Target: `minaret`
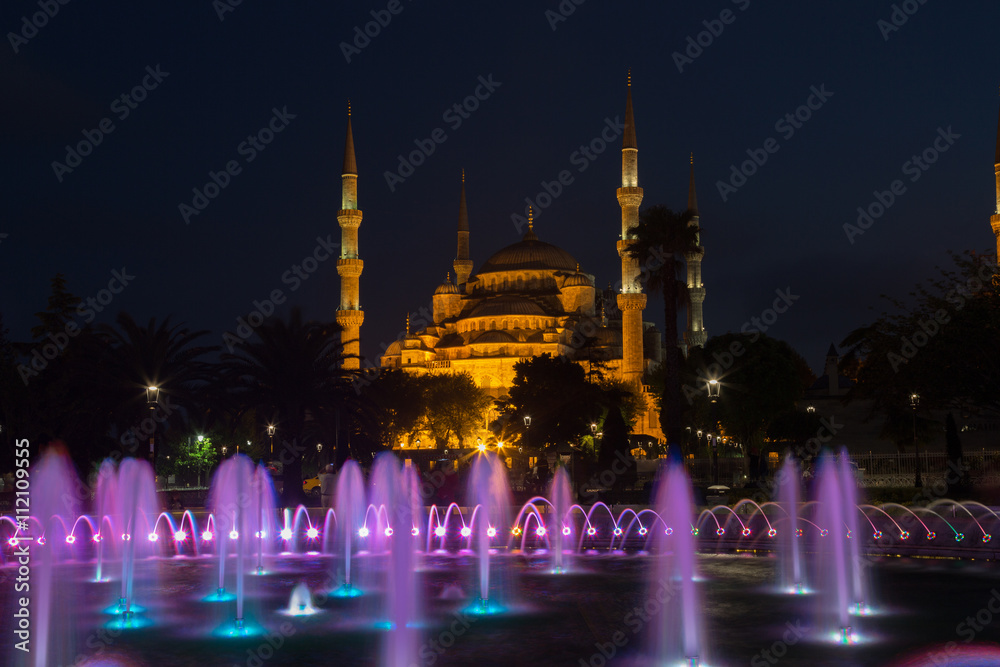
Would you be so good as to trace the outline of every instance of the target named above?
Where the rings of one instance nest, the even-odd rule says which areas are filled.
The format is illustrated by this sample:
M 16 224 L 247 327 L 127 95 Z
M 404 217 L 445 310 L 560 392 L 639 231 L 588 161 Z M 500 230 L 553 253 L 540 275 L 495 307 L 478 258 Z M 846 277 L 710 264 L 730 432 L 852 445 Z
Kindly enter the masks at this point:
M 456 284 L 460 291 L 464 291 L 465 285 L 472 271 L 473 263 L 469 257 L 469 229 L 465 187 L 465 176 L 463 168 L 457 237 L 457 254 L 452 266 L 456 274 Z
M 358 254 L 358 230 L 362 220 L 362 211 L 357 208 L 357 171 L 351 121 L 350 102 L 348 108 L 348 120 L 342 178 L 342 208 L 338 211 L 337 218 L 342 231 L 341 254 L 337 264 L 337 269 L 341 284 L 340 306 L 336 313 L 336 322 L 341 328 L 341 339 L 345 356 L 343 367 L 349 370 L 360 370 L 360 327 L 364 319 L 364 312 L 360 309 L 359 288 L 359 279 L 363 269 L 363 263 Z
M 623 357 L 622 364 L 622 380 L 636 386 L 641 385 L 644 370 L 643 357 L 643 310 L 646 304 L 646 297 L 637 281 L 640 274 L 638 261 L 627 252 L 633 243 L 634 236 L 630 235 L 629 230 L 638 224 L 638 209 L 643 197 L 643 190 L 638 186 L 637 163 L 637 146 L 631 94 L 631 78 L 629 70 L 622 152 L 622 186 L 617 191 L 617 198 L 622 210 L 621 237 L 617 244 L 618 253 L 621 259 L 622 273 L 621 293 L 617 297 L 617 303 L 621 312 Z
M 1000 114 L 998 114 L 998 122 L 997 139 L 995 155 L 996 202 L 995 212 L 991 219 L 991 225 L 997 240 L 997 261 L 1000 265 Z
M 703 313 L 703 307 L 706 291 L 702 282 L 702 276 L 701 263 L 704 256 L 704 248 L 700 243 L 700 238 L 697 234 L 700 224 L 696 192 L 692 152 L 690 171 L 687 208 L 693 215 L 687 226 L 695 228 L 697 251 L 685 255 L 687 267 L 687 283 L 689 298 L 687 317 L 688 328 L 685 334 L 686 347 L 688 351 L 695 347 L 703 347 L 707 339 L 707 334 L 704 328 Z

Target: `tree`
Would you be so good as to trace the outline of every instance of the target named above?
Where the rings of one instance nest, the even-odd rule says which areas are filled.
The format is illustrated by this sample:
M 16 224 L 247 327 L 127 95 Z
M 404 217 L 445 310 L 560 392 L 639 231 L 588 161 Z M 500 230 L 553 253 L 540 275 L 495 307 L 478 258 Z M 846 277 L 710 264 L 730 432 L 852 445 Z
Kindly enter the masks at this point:
M 679 307 L 685 303 L 686 282 L 679 277 L 684 265 L 684 256 L 698 252 L 699 228 L 689 224 L 694 215 L 692 211 L 676 213 L 663 206 L 654 206 L 641 211 L 638 225 L 627 231 L 633 241 L 628 253 L 648 270 L 647 289 L 662 294 L 665 320 L 664 334 L 666 342 L 663 367 L 664 379 L 660 418 L 661 427 L 667 436 L 668 445 L 679 445 L 682 439 L 683 426 L 682 421 L 683 412 L 681 386 L 682 353 L 676 344 L 678 337 L 677 317 Z
M 256 329 L 257 337 L 246 342 L 231 353 L 224 353 L 220 387 L 225 391 L 237 412 L 253 411 L 262 418 L 271 420 L 278 425 L 281 445 L 275 454 L 283 465 L 283 484 L 282 501 L 285 506 L 293 506 L 306 501 L 301 489 L 303 457 L 315 452 L 315 443 L 334 435 L 323 427 L 337 409 L 346 414 L 356 402 L 351 382 L 358 373 L 343 368 L 343 348 L 338 327 L 333 323 L 304 322 L 300 308 L 293 308 L 287 322 L 272 317 Z
M 421 417 L 426 409 L 425 385 L 422 378 L 398 369 L 383 369 L 371 382 L 362 384 L 360 394 L 360 402 L 363 407 L 358 420 L 359 434 L 371 442 L 378 443 L 381 449 L 392 449 L 405 440 L 412 440 L 419 429 Z
M 590 435 L 590 425 L 601 413 L 601 393 L 598 387 L 587 382 L 585 371 L 580 365 L 565 358 L 554 358 L 547 353 L 514 363 L 515 375 L 504 411 L 510 419 L 512 430 L 534 447 L 554 446 L 566 443 L 578 443 L 584 435 Z M 529 428 L 522 421 L 525 416 L 532 418 Z
M 600 471 L 611 471 L 616 474 L 612 487 L 607 495 L 610 502 L 618 502 L 622 497 L 625 486 L 635 481 L 636 470 L 628 437 L 631 430 L 622 413 L 621 407 L 613 402 L 609 407 L 603 426 L 603 437 L 601 442 L 597 464 Z M 623 465 L 626 472 L 618 474 Z
M 1000 416 L 1000 292 L 1000 285 L 995 278 L 996 266 L 992 259 L 972 253 L 951 253 L 953 266 L 946 269 L 938 267 L 938 276 L 916 286 L 907 301 L 882 295 L 891 306 L 872 323 L 852 331 L 840 345 L 846 349 L 847 363 L 856 368 L 856 383 L 847 396 L 848 400 L 867 400 L 870 405 L 869 417 L 883 418 L 883 436 L 894 440 L 901 448 L 913 442 L 909 394 L 919 393 L 921 411 L 952 410 L 989 417 Z M 925 422 L 924 431 L 933 428 Z
M 795 403 L 814 379 L 807 363 L 788 343 L 755 332 L 744 334 L 727 334 L 709 339 L 703 350 L 697 348 L 688 355 L 687 378 L 698 378 L 693 385 L 687 385 L 686 392 L 693 402 L 702 404 L 699 414 L 708 414 L 708 397 L 701 388 L 712 377 L 722 383 L 717 414 L 719 423 L 726 434 L 735 437 L 745 452 L 764 449 L 766 435 L 777 419 L 795 410 Z M 733 360 L 728 369 L 721 368 L 715 360 L 724 358 Z M 710 431 L 715 430 L 715 425 L 707 422 L 702 427 Z
M 477 387 L 471 375 L 467 373 L 456 373 L 452 374 L 432 374 L 420 378 L 425 402 L 425 406 L 421 421 L 421 428 L 430 434 L 439 447 L 448 447 L 450 441 L 454 438 L 460 447 L 465 446 L 465 442 L 484 423 L 486 412 L 492 404 L 492 399 Z
M 963 451 L 958 429 L 953 414 L 949 411 L 946 418 L 945 427 L 946 450 L 949 471 L 946 479 L 951 480 L 954 474 L 958 474 L 958 479 L 949 485 L 953 491 L 959 495 L 968 494 L 971 490 L 971 483 L 968 471 L 963 462 Z

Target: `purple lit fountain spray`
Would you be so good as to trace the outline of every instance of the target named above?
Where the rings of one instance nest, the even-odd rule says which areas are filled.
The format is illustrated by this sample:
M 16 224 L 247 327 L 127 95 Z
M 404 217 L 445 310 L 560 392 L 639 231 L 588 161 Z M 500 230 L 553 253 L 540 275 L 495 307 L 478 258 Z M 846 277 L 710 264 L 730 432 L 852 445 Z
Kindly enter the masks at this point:
M 31 538 L 27 545 L 33 567 L 30 584 L 32 615 L 29 635 L 34 667 L 47 667 L 52 664 L 61 664 L 60 658 L 68 658 L 74 654 L 67 650 L 53 650 L 53 645 L 70 635 L 70 629 L 54 627 L 54 620 L 66 621 L 72 617 L 69 613 L 54 613 L 61 603 L 56 597 L 57 593 L 72 596 L 72 591 L 67 591 L 65 584 L 57 587 L 53 585 L 53 572 L 58 533 L 62 533 L 63 515 L 71 520 L 78 515 L 79 508 L 62 501 L 70 495 L 63 495 L 60 490 L 77 488 L 77 477 L 68 457 L 61 449 L 52 448 L 45 455 L 40 463 L 31 470 L 30 502 L 32 513 L 38 523 L 31 526 L 29 534 Z M 43 531 L 49 542 L 49 548 L 39 545 Z
M 244 582 L 247 557 L 257 552 L 259 558 L 263 556 L 259 550 L 250 548 L 255 535 L 267 531 L 267 520 L 262 511 L 267 504 L 273 505 L 273 501 L 254 499 L 254 495 L 259 496 L 267 487 L 261 485 L 259 479 L 255 482 L 255 470 L 252 461 L 244 455 L 237 455 L 222 462 L 213 479 L 208 504 L 214 514 L 216 531 L 216 542 L 219 564 L 217 596 L 221 599 L 225 599 L 225 572 L 228 552 L 232 550 L 236 557 L 235 577 L 236 583 L 235 597 L 236 601 L 235 632 L 239 634 L 245 633 L 244 600 L 245 596 Z
M 553 509 L 553 518 L 549 527 L 553 552 L 553 573 L 562 573 L 568 570 L 564 548 L 565 542 L 570 539 L 568 531 L 572 530 L 572 524 L 569 514 L 572 503 L 569 474 L 564 467 L 560 467 L 554 475 L 549 492 L 549 496 Z
M 492 613 L 502 609 L 495 598 L 491 599 L 491 545 L 496 543 L 497 535 L 506 536 L 506 527 L 510 525 L 509 510 L 511 503 L 511 495 L 506 466 L 493 452 L 482 452 L 475 455 L 469 480 L 468 496 L 470 504 L 476 507 L 473 523 L 475 547 L 479 563 L 479 597 L 472 609 L 476 613 Z
M 674 461 L 661 473 L 656 496 L 656 510 L 664 523 L 656 525 L 658 551 L 659 555 L 654 566 L 650 571 L 654 579 L 649 582 L 649 594 L 659 601 L 665 597 L 663 612 L 656 618 L 657 627 L 653 637 L 655 665 L 682 663 L 694 667 L 701 664 L 705 659 L 702 637 L 702 607 L 696 585 L 695 541 L 692 526 L 694 506 L 690 481 L 682 463 Z
M 123 622 L 127 624 L 133 617 L 133 597 L 136 562 L 153 551 L 149 537 L 153 532 L 159 512 L 159 503 L 156 496 L 154 472 L 148 462 L 127 457 L 119 464 L 117 479 L 117 507 L 115 511 L 119 521 L 119 535 L 113 536 L 122 538 L 122 578 L 119 605 Z
M 787 513 L 788 525 L 782 532 L 780 539 L 781 547 L 780 551 L 782 578 L 782 589 L 795 594 L 803 594 L 806 590 L 802 559 L 801 540 L 798 533 L 799 529 L 800 477 L 798 465 L 792 455 L 786 455 L 785 461 L 778 474 L 778 501 Z
M 336 482 L 335 493 L 335 507 L 337 514 L 337 544 L 344 558 L 343 569 L 344 581 L 338 592 L 345 596 L 349 596 L 356 590 L 352 576 L 352 546 L 359 531 L 364 524 L 366 509 L 366 501 L 363 475 L 359 465 L 354 460 L 347 460 L 340 469 Z
M 385 615 L 389 628 L 383 644 L 381 663 L 383 667 L 409 667 L 417 654 L 419 636 L 415 627 L 420 610 L 415 563 L 418 543 L 412 529 L 419 524 L 418 484 L 413 468 L 401 468 L 395 456 L 387 452 L 376 457 L 371 476 L 371 495 L 374 506 L 384 508 L 386 519 L 383 530 L 389 549 L 387 571 Z
M 818 576 L 817 581 L 820 585 L 820 616 L 839 642 L 845 644 L 855 643 L 855 635 L 851 623 L 851 596 L 852 564 L 850 560 L 846 525 L 846 502 L 843 497 L 844 489 L 837 463 L 829 453 L 823 453 L 818 464 L 818 513 L 816 522 L 820 530 L 816 540 L 816 550 L 818 554 Z
M 864 568 L 865 563 L 861 554 L 862 537 L 858 524 L 858 487 L 846 448 L 841 448 L 838 459 L 838 473 L 842 490 L 841 496 L 847 535 L 848 571 L 850 578 L 851 612 L 858 615 L 866 615 L 869 611 Z
M 117 474 L 114 461 L 110 458 L 104 460 L 100 467 L 96 483 L 94 529 L 96 541 L 96 557 L 97 562 L 95 580 L 100 582 L 103 578 L 103 568 L 106 549 L 106 545 L 112 545 L 116 542 L 113 538 L 115 531 L 110 524 L 115 507 L 115 500 L 117 496 Z M 112 539 L 102 539 L 103 536 L 107 536 Z

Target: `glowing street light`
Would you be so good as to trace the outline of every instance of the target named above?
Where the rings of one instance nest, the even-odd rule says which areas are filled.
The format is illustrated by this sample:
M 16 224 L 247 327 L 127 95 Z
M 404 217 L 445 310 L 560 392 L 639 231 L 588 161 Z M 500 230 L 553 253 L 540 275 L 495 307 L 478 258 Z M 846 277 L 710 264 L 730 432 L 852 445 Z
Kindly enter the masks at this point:
M 152 412 L 157 408 L 158 400 L 159 388 L 154 385 L 146 386 L 146 399 L 148 407 Z M 149 458 L 151 465 L 153 465 L 155 474 L 155 429 L 150 433 L 149 444 Z
M 276 427 L 272 424 L 267 425 L 267 433 L 270 439 L 270 452 L 273 458 L 273 436 L 274 438 Z

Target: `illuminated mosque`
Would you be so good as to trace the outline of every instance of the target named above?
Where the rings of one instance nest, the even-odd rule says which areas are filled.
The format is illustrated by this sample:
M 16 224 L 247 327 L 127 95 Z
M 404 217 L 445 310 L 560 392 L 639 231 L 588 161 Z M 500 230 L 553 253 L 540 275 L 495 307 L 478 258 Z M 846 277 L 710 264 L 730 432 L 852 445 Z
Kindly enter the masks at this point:
M 642 320 L 647 298 L 639 281 L 641 266 L 627 252 L 633 241 L 627 231 L 638 223 L 643 191 L 638 182 L 638 149 L 629 80 L 622 148 L 622 182 L 616 193 L 622 212 L 616 247 L 621 260 L 621 289 L 604 291 L 595 287 L 595 277 L 581 270 L 578 262 L 568 251 L 538 238 L 529 214 L 528 229 L 521 240 L 494 253 L 475 274 L 470 256 L 470 230 L 463 174 L 460 196 L 454 276 L 436 288 L 432 298 L 433 322 L 418 331 L 409 331 L 386 348 L 379 365 L 418 374 L 467 372 L 479 387 L 495 398 L 506 395 L 514 380 L 514 363 L 541 354 L 572 359 L 588 370 L 588 362 L 599 360 L 606 376 L 629 383 L 645 400 L 647 409 L 634 426 L 633 432 L 665 441 L 651 389 L 643 380 L 663 361 L 662 333 L 652 323 Z M 342 232 L 342 254 L 337 266 L 341 281 L 341 304 L 336 316 L 349 357 L 344 366 L 359 368 L 359 332 L 363 319 L 357 291 L 363 263 L 358 254 L 358 230 L 362 215 L 357 206 L 357 170 L 349 118 L 343 172 L 343 209 L 337 213 Z M 689 299 L 684 347 L 702 346 L 706 340 L 702 311 L 705 293 L 701 278 L 701 261 L 705 251 L 699 244 L 697 252 L 686 256 Z M 699 225 L 692 160 L 687 207 L 696 213 L 690 224 Z

